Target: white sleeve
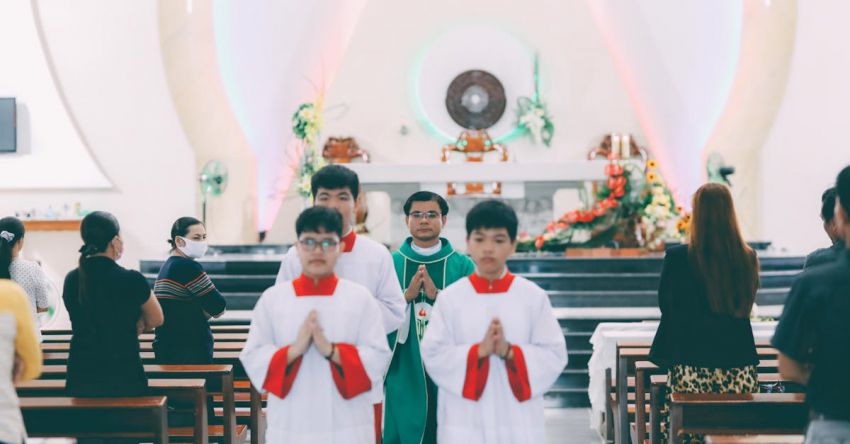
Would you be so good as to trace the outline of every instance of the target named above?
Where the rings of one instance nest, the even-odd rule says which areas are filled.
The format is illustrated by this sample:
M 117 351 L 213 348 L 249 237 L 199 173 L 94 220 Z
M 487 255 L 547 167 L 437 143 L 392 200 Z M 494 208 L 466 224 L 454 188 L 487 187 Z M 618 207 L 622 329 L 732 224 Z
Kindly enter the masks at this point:
M 566 345 L 563 333 L 553 311 L 548 296 L 542 291 L 543 295 L 538 299 L 539 303 L 532 324 L 531 338 L 529 343 L 515 343 L 522 351 L 526 364 L 531 392 L 531 396 L 543 395 L 551 388 L 566 366 L 568 361 Z
M 423 361 L 428 374 L 438 387 L 458 396 L 462 396 L 463 388 L 466 380 L 467 368 L 467 359 L 472 343 L 464 344 L 457 344 L 452 333 L 450 320 L 452 315 L 449 304 L 445 303 L 445 294 L 436 300 L 421 346 L 421 352 Z
M 380 322 L 381 313 L 378 303 L 369 294 L 368 303 L 363 305 L 359 326 L 358 339 L 356 346 L 359 356 L 373 387 L 383 387 L 383 377 L 389 365 L 392 354 L 389 348 L 386 335 Z
M 275 285 L 294 280 L 301 274 L 299 259 L 294 245 L 292 245 L 282 259 L 280 268 L 276 278 Z
M 379 280 L 375 297 L 379 302 L 385 333 L 389 334 L 395 331 L 401 326 L 405 319 L 405 309 L 407 304 L 397 277 L 393 262 L 392 257 L 389 251 L 384 251 L 381 258 L 380 269 L 378 272 Z
M 267 301 L 269 301 L 265 292 L 254 307 L 247 341 L 240 355 L 240 360 L 251 382 L 258 391 L 265 393 L 263 387 L 272 358 L 280 347 L 274 343 L 274 324 Z

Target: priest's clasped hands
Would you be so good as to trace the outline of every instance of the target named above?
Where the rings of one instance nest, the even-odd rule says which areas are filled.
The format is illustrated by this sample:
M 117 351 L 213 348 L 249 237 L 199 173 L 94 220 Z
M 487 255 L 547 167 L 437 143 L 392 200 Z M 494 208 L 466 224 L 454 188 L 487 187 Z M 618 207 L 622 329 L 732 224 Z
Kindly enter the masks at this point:
M 505 360 L 513 359 L 513 350 L 510 343 L 506 340 L 501 322 L 498 318 L 494 318 L 491 322 L 483 339 L 479 344 L 478 351 L 479 359 L 484 359 L 494 354 Z
M 289 364 L 304 354 L 309 348 L 311 344 L 315 346 L 320 355 L 338 364 L 340 362 L 338 353 L 335 344 L 328 341 L 318 320 L 318 314 L 315 310 L 311 310 L 299 330 L 295 342 L 289 346 L 287 354 L 287 361 Z
M 408 303 L 416 299 L 423 289 L 427 298 L 433 301 L 437 298 L 438 289 L 426 269 L 425 265 L 420 265 L 416 273 L 411 280 L 409 285 L 405 292 L 404 296 Z

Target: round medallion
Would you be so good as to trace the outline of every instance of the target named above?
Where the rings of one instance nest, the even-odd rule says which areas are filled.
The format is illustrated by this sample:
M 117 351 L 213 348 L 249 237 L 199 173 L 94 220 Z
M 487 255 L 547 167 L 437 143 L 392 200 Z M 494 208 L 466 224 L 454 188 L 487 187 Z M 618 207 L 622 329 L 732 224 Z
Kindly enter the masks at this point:
M 504 114 L 506 107 L 506 99 L 504 87 L 496 77 L 488 72 L 481 70 L 469 70 L 458 75 L 450 84 L 448 88 L 445 101 L 447 110 L 453 121 L 462 127 L 468 129 L 477 130 L 490 128 L 496 124 Z

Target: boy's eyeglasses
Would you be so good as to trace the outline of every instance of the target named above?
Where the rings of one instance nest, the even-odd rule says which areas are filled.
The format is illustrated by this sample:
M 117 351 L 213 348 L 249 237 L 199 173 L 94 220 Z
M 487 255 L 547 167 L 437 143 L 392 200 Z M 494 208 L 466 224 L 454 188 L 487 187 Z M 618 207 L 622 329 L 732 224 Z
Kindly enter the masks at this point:
M 312 252 L 315 251 L 318 246 L 324 252 L 334 251 L 340 243 L 333 239 L 324 239 L 320 241 L 312 238 L 306 238 L 298 241 L 304 250 Z
M 440 213 L 433 211 L 423 212 L 415 211 L 410 213 L 409 217 L 419 220 L 419 219 L 426 218 L 429 220 L 434 220 L 442 216 Z

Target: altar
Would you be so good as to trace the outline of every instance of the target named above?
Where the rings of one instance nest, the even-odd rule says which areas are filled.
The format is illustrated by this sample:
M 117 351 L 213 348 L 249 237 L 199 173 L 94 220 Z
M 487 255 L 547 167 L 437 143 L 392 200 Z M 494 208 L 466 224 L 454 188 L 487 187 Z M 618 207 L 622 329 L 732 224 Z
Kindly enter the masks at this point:
M 582 188 L 586 182 L 606 180 L 605 167 L 607 162 L 603 160 L 579 161 L 545 162 L 504 162 L 405 164 L 353 163 L 346 165 L 357 173 L 365 191 L 382 191 L 388 193 L 393 202 L 403 201 L 411 194 L 420 190 L 427 190 L 445 196 L 448 183 L 478 183 L 501 182 L 501 193 L 499 197 L 510 199 L 551 198 L 558 189 L 567 188 Z

